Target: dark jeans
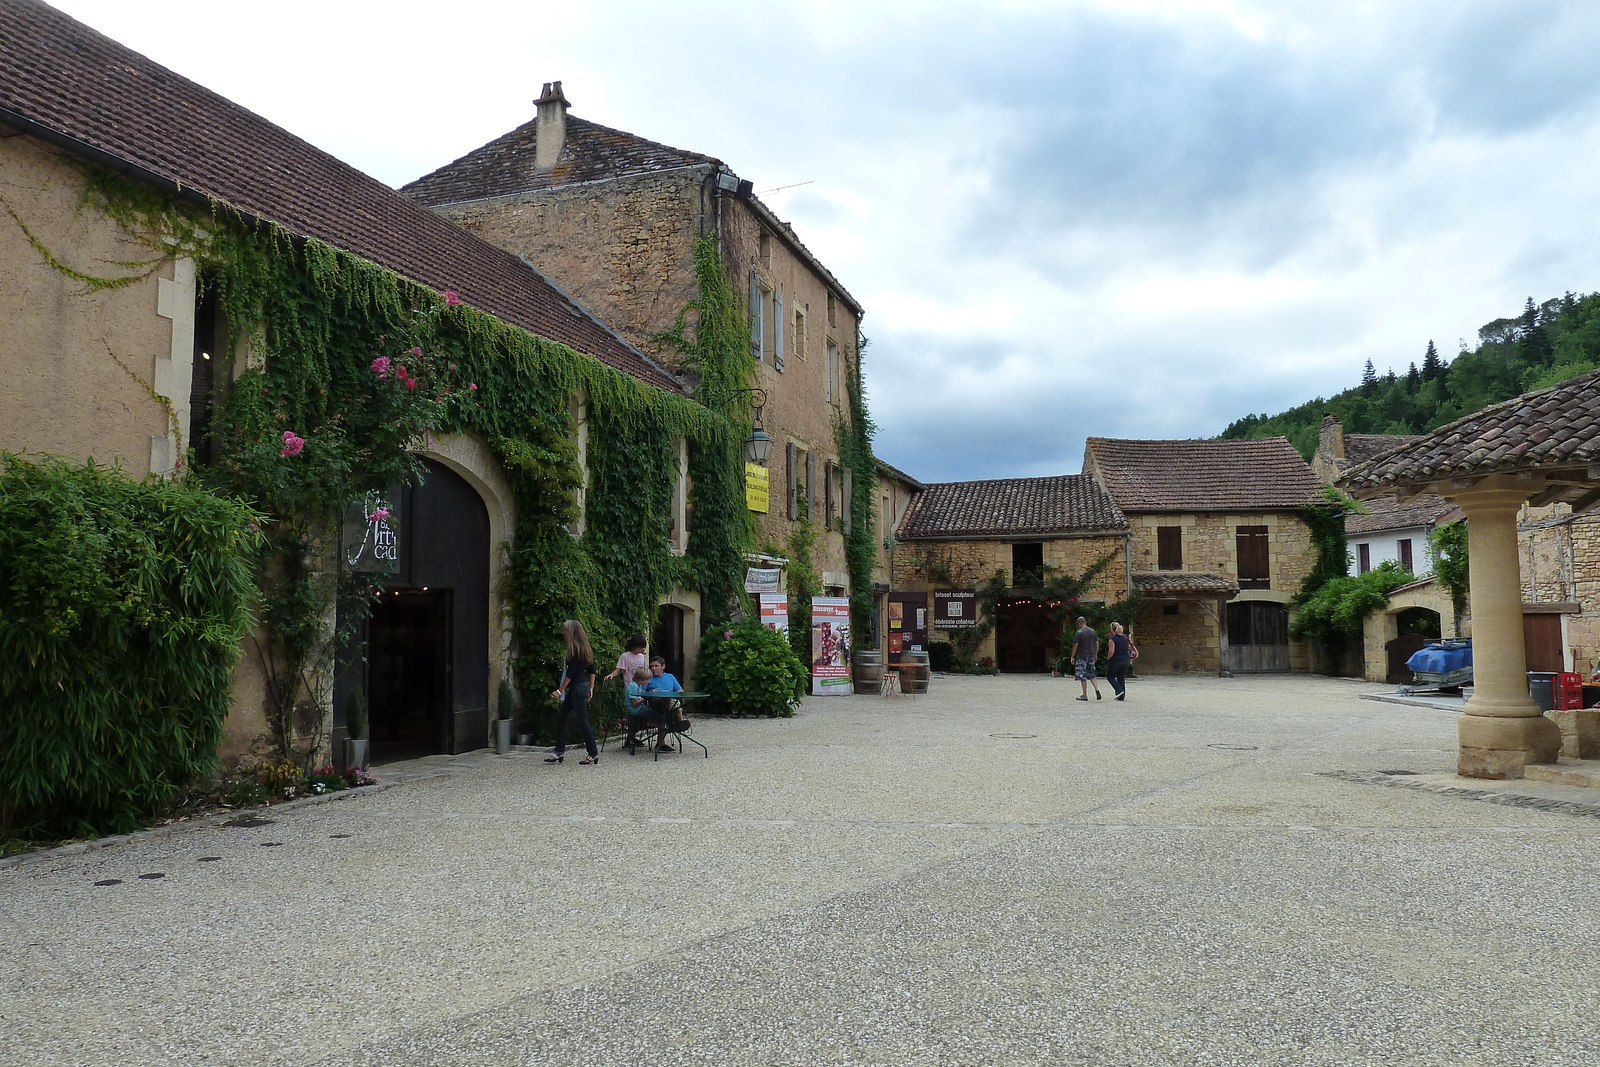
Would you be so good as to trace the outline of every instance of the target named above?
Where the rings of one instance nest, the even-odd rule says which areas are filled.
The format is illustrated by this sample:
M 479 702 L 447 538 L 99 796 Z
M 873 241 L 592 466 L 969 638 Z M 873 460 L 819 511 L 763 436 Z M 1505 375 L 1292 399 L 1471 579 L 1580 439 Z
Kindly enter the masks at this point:
M 1126 674 L 1130 661 L 1126 659 L 1108 661 L 1106 667 L 1106 677 L 1117 696 L 1121 696 L 1125 693 L 1126 679 Z
M 567 725 L 569 716 L 574 714 L 584 736 L 587 753 L 592 758 L 597 757 L 598 749 L 596 738 L 587 710 L 590 697 L 588 684 L 569 682 L 565 695 L 558 709 L 555 726 L 556 740 L 555 753 L 559 755 L 564 753 L 566 746 Z

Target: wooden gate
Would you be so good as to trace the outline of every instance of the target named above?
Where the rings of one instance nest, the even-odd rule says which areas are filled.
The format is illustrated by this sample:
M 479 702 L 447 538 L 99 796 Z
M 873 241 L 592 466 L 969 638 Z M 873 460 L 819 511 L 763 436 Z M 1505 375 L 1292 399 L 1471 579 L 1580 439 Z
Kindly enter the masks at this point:
M 1223 665 L 1225 670 L 1235 673 L 1288 672 L 1289 665 L 1288 612 L 1282 603 L 1248 601 L 1227 605 L 1228 645 Z
M 1403 634 L 1397 638 L 1386 643 L 1387 663 L 1386 681 L 1395 684 L 1405 684 L 1413 681 L 1413 673 L 1406 663 L 1408 659 L 1427 644 L 1432 639 L 1419 634 Z
M 1528 613 L 1523 616 L 1527 670 L 1533 672 L 1560 672 L 1564 670 L 1564 658 L 1561 637 L 1561 616 L 1553 613 Z

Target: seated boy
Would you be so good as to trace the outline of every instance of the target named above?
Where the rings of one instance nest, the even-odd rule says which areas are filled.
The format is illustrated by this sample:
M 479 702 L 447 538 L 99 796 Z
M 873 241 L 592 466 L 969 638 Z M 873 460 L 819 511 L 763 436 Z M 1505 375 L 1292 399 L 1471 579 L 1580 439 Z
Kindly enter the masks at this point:
M 648 683 L 652 681 L 651 671 L 646 667 L 640 667 L 634 670 L 626 688 L 628 730 L 625 744 L 630 747 L 637 746 L 639 727 L 654 724 L 659 725 L 665 720 L 660 712 L 652 707 L 646 697 Z M 664 728 L 658 732 L 664 735 Z
M 649 670 L 652 677 L 644 690 L 649 694 L 682 692 L 683 688 L 674 675 L 666 672 L 664 659 L 660 657 L 651 658 Z M 664 698 L 657 698 L 651 701 L 652 707 L 663 715 L 663 723 L 667 714 L 672 715 L 679 731 L 689 726 L 678 702 Z M 665 742 L 665 727 L 664 724 L 657 742 L 662 751 L 671 751 L 672 747 Z

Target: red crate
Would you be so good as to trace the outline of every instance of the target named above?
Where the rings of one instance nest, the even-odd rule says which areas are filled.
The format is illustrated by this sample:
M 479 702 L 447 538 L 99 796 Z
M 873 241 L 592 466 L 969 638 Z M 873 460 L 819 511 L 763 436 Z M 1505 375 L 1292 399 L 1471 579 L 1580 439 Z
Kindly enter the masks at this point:
M 1570 672 L 1564 672 L 1557 675 L 1553 702 L 1555 710 L 1568 710 L 1581 709 L 1583 705 L 1583 683 L 1581 674 Z

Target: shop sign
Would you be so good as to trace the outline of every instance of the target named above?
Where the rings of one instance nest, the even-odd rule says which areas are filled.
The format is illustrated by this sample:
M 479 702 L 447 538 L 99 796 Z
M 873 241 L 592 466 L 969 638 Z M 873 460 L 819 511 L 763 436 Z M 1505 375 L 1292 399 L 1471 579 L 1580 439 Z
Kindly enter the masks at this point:
M 342 526 L 342 540 L 347 564 L 356 572 L 393 574 L 399 570 L 400 524 L 399 508 L 383 493 L 369 493 L 361 500 L 347 505 Z
M 747 593 L 776 593 L 780 591 L 781 570 L 777 568 L 752 568 L 747 569 L 744 588 Z
M 843 597 L 814 597 L 812 601 L 812 618 L 811 667 L 813 695 L 850 695 L 852 691 L 849 663 L 850 633 L 850 600 Z
M 745 487 L 747 510 L 764 514 L 769 511 L 770 499 L 770 473 L 766 467 L 758 464 L 745 462 Z
M 954 630 L 974 628 L 978 625 L 978 608 L 975 590 L 935 590 L 933 594 L 933 628 L 937 630 Z
M 760 598 L 760 622 L 765 626 L 781 633 L 787 633 L 789 624 L 788 617 L 787 598 L 785 594 L 777 593 L 761 593 Z

